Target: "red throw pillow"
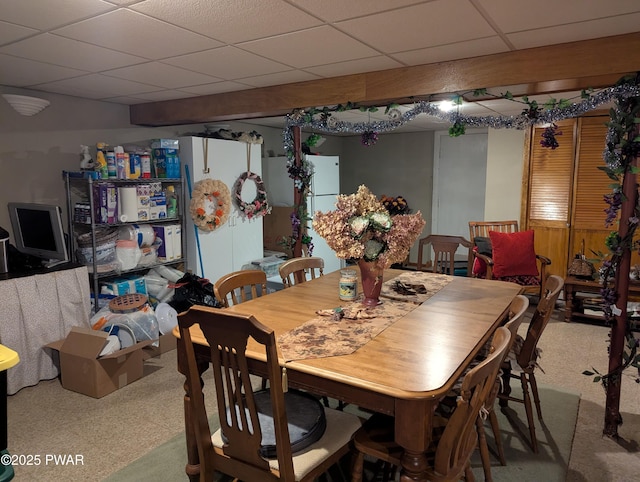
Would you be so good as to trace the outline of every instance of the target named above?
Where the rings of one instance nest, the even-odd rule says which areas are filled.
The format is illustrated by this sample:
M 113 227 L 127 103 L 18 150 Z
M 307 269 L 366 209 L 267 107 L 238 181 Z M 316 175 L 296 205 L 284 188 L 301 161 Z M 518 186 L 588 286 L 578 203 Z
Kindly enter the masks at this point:
M 529 230 L 512 233 L 505 233 L 494 231 L 489 231 L 493 252 L 493 260 L 494 264 L 492 273 L 495 278 L 499 278 L 507 276 L 539 276 L 534 247 L 534 230 Z

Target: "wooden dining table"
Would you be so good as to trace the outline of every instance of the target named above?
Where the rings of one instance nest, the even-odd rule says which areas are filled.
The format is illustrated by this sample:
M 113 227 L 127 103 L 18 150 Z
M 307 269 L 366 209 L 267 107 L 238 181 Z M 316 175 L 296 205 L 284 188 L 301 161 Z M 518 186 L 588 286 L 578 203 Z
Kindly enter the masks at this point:
M 401 481 L 425 481 L 424 469 L 427 465 L 426 453 L 432 438 L 433 413 L 439 401 L 451 388 L 507 315 L 510 303 L 521 291 L 520 285 L 499 281 L 454 276 L 439 291 L 350 354 L 306 359 L 280 360 L 281 366 L 286 368 L 289 386 L 301 389 L 359 406 L 364 409 L 395 416 L 395 439 L 404 449 L 401 471 Z M 317 316 L 316 311 L 338 307 L 343 304 L 338 295 L 340 272 L 336 271 L 307 282 L 227 308 L 231 311 L 253 315 L 262 323 L 272 328 L 278 338 Z M 191 425 L 189 395 L 185 393 L 185 423 L 188 458 L 186 471 L 191 480 L 198 480 L 199 462 L 195 438 Z M 199 327 L 193 326 L 191 334 L 202 374 L 209 364 L 210 352 Z M 252 372 L 259 376 L 265 375 L 264 352 L 250 342 L 247 352 Z M 178 339 L 178 371 L 187 374 L 183 347 Z M 388 268 L 384 273 L 385 282 L 407 272 Z

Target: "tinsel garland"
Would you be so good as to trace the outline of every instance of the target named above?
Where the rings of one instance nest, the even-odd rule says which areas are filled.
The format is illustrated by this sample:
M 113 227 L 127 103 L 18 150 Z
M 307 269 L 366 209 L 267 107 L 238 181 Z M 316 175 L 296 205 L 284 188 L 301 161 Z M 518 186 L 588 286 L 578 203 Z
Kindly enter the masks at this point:
M 355 123 L 337 120 L 329 115 L 321 115 L 310 120 L 302 109 L 286 116 L 283 134 L 284 147 L 289 159 L 293 158 L 294 147 L 293 142 L 293 127 L 309 128 L 327 134 L 362 134 L 372 131 L 378 133 L 392 131 L 402 126 L 421 114 L 425 114 L 449 123 L 453 125 L 457 124 L 472 128 L 487 127 L 497 129 L 503 128 L 518 129 L 522 130 L 532 125 L 549 123 L 553 123 L 564 119 L 577 117 L 613 100 L 616 96 L 625 98 L 640 95 L 640 86 L 624 84 L 606 88 L 596 93 L 591 94 L 581 101 L 566 106 L 537 111 L 534 116 L 528 109 L 519 115 L 511 116 L 472 116 L 453 111 L 444 113 L 437 104 L 425 101 L 417 102 L 413 108 L 399 115 L 395 110 L 391 120 Z

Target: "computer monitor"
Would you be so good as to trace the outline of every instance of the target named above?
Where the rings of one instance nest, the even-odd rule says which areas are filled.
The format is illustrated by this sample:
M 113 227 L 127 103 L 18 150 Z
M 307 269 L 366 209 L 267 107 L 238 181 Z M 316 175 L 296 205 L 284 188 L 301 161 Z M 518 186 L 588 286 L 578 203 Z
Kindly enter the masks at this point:
M 61 209 L 55 205 L 32 203 L 9 203 L 8 208 L 14 236 L 15 246 L 18 251 L 24 254 L 33 256 L 43 260 L 43 266 L 48 268 L 69 261 L 62 222 Z

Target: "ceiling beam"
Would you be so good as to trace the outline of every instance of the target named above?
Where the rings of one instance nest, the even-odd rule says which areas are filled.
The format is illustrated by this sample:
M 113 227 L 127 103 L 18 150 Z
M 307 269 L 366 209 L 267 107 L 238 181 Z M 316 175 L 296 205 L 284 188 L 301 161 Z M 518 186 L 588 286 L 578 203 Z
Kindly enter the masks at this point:
M 527 95 L 547 93 L 556 85 L 555 91 L 605 87 L 614 84 L 621 76 L 640 70 L 640 49 L 640 32 L 628 34 L 534 48 L 465 59 L 281 85 L 176 100 L 130 105 L 130 118 L 132 125 L 157 126 L 188 124 L 277 116 L 286 114 L 297 108 L 329 106 L 349 102 L 372 105 L 382 105 L 392 102 L 406 102 L 438 94 L 462 92 L 483 88 L 526 84 Z

